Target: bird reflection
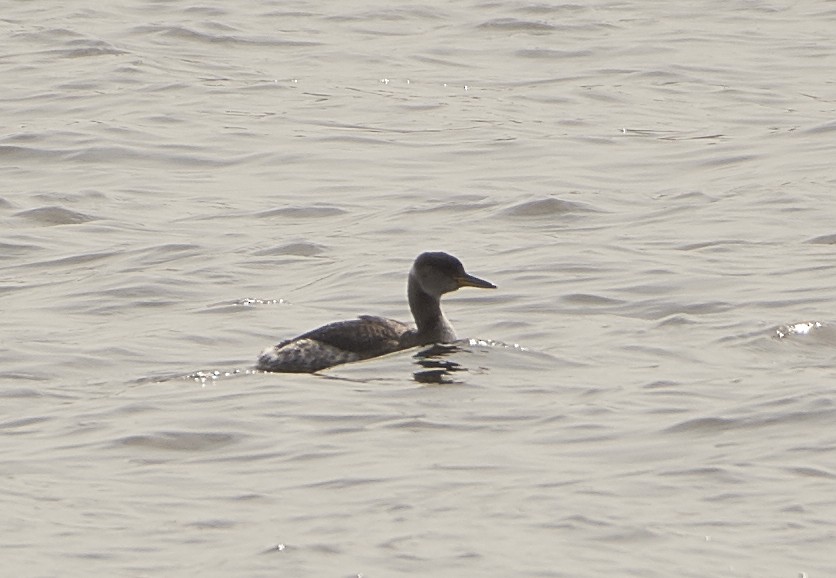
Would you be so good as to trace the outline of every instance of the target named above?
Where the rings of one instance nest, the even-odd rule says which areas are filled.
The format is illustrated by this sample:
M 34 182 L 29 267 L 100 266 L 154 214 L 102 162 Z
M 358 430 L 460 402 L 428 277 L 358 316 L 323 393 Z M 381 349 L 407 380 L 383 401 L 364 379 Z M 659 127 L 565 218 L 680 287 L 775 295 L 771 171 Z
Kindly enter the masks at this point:
M 453 373 L 467 370 L 467 368 L 452 360 L 443 358 L 452 354 L 463 351 L 459 346 L 452 344 L 434 344 L 429 347 L 420 351 L 415 355 L 416 361 L 423 369 L 414 372 L 413 376 L 416 382 L 430 384 L 446 384 L 453 383 Z

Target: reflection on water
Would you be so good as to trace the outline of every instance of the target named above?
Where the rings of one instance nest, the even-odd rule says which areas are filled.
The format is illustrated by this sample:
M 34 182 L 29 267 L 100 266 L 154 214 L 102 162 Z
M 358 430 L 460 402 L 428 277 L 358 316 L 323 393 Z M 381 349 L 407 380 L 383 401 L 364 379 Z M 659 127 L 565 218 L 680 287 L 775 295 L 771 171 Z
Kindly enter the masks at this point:
M 454 374 L 458 372 L 468 372 L 470 368 L 448 357 L 457 354 L 467 355 L 475 360 L 474 354 L 495 351 L 505 351 L 530 353 L 529 349 L 518 344 L 507 344 L 499 341 L 483 339 L 467 339 L 451 344 L 434 344 L 420 351 L 414 356 L 417 362 L 423 369 L 414 372 L 413 376 L 415 380 L 421 383 L 440 384 L 458 383 Z M 494 363 L 502 363 L 499 359 L 495 359 Z M 552 362 L 551 356 L 545 356 Z
M 810 322 L 802 322 L 780 326 L 775 331 L 775 338 L 782 339 L 795 335 L 806 335 L 816 329 L 823 327 L 823 323 L 816 321 L 812 321 Z
M 444 384 L 455 383 L 452 376 L 454 372 L 467 371 L 466 367 L 461 366 L 458 362 L 444 358 L 463 350 L 455 344 L 434 344 L 429 347 L 420 351 L 415 355 L 416 363 L 424 368 L 413 373 L 415 381 L 428 384 Z

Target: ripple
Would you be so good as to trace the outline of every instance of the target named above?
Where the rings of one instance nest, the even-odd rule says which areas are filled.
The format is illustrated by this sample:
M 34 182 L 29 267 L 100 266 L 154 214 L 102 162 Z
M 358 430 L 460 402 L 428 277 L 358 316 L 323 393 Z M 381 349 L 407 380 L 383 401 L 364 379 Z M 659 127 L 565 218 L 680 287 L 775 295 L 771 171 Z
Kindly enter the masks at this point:
M 37 430 L 30 429 L 29 426 L 38 425 L 50 419 L 51 418 L 40 416 L 15 419 L 0 423 L 0 430 L 4 431 L 5 435 L 32 433 Z
M 84 253 L 40 261 L 36 261 L 16 266 L 21 268 L 44 269 L 52 269 L 56 267 L 73 266 L 105 260 L 121 254 L 116 251 L 102 251 L 104 252 Z
M 0 259 L 32 253 L 40 250 L 43 248 L 36 245 L 28 244 L 6 243 L 0 241 Z
M 573 294 L 567 294 L 561 297 L 562 301 L 572 304 L 601 307 L 611 306 L 620 306 L 625 304 L 626 301 L 587 293 L 575 293 Z
M 327 250 L 324 246 L 313 243 L 305 242 L 298 242 L 294 243 L 289 243 L 281 245 L 258 250 L 254 255 L 261 256 L 270 256 L 287 255 L 309 257 L 321 254 Z
M 818 134 L 836 132 L 836 120 L 831 120 L 814 126 L 806 129 L 803 132 L 807 134 Z
M 95 56 L 101 56 L 129 54 L 127 51 L 119 49 L 112 45 L 102 40 L 84 38 L 80 39 L 72 40 L 67 43 L 68 48 L 63 48 L 58 52 L 62 56 L 68 58 L 79 58 Z
M 585 204 L 571 201 L 567 201 L 553 197 L 547 197 L 549 198 L 527 201 L 514 205 L 503 210 L 502 213 L 506 216 L 517 218 L 544 218 L 580 212 L 593 212 L 596 210 Z
M 675 425 L 663 430 L 668 433 L 717 433 L 743 426 L 740 420 L 726 418 L 710 417 L 702 417 L 688 420 Z
M 522 49 L 515 52 L 516 56 L 523 58 L 536 59 L 563 59 L 585 57 L 590 56 L 594 53 L 590 50 L 566 50 L 544 49 Z
M 786 468 L 787 471 L 791 473 L 799 476 L 825 479 L 832 480 L 836 479 L 836 473 L 825 469 L 809 466 L 801 466 L 795 467 Z
M 836 233 L 832 234 L 824 235 L 815 237 L 806 241 L 807 243 L 814 244 L 836 244 Z
M 812 407 L 804 406 L 795 411 L 789 411 L 785 409 L 785 405 L 792 404 L 798 405 L 801 401 L 796 398 L 786 398 L 773 403 L 761 404 L 752 407 L 748 415 L 737 417 L 722 417 L 712 416 L 689 419 L 662 430 L 668 433 L 685 433 L 712 434 L 736 430 L 744 430 L 755 431 L 765 428 L 803 423 L 808 425 L 817 424 L 830 424 L 836 411 L 829 404 L 817 403 Z M 769 409 L 773 407 L 779 407 L 779 409 Z
M 47 226 L 74 224 L 78 224 L 96 220 L 99 218 L 94 216 L 57 206 L 50 206 L 27 210 L 16 213 L 15 216 L 26 219 L 40 225 Z
M 479 25 L 478 28 L 482 29 L 503 31 L 510 32 L 516 31 L 531 32 L 550 32 L 558 29 L 558 27 L 552 24 L 543 21 L 523 20 L 511 17 L 499 18 L 486 21 Z
M 320 42 L 308 40 L 298 40 L 283 38 L 278 35 L 273 35 L 257 37 L 249 37 L 239 34 L 221 34 L 201 31 L 190 27 L 173 25 L 162 25 L 154 24 L 135 27 L 134 32 L 151 35 L 156 35 L 174 38 L 180 40 L 203 42 L 211 44 L 222 44 L 253 45 L 269 47 L 312 47 L 321 45 Z
M 260 212 L 254 215 L 259 218 L 282 217 L 297 218 L 324 218 L 346 214 L 345 210 L 337 207 L 323 206 L 302 206 L 298 207 L 283 207 Z
M 157 245 L 140 250 L 136 270 L 144 270 L 149 267 L 156 266 L 186 258 L 201 255 L 206 249 L 200 245 L 188 243 L 165 243 L 167 244 Z M 130 272 L 135 269 L 129 269 Z
M 137 435 L 124 437 L 115 441 L 116 445 L 123 446 L 176 451 L 187 451 L 187 452 L 212 450 L 233 444 L 241 440 L 243 436 L 239 434 L 233 434 L 214 432 L 161 432 L 153 434 Z

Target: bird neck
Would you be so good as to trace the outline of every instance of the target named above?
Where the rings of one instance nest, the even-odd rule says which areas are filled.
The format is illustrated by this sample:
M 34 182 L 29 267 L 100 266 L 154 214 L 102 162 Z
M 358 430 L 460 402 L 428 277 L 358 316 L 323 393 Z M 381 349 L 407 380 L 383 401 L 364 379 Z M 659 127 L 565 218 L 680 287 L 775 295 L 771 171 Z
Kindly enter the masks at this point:
M 418 337 L 422 344 L 438 342 L 448 342 L 455 341 L 456 337 L 452 327 L 443 314 L 440 307 L 440 298 L 429 294 L 423 290 L 411 274 L 408 283 L 408 299 L 410 308 L 416 324 Z

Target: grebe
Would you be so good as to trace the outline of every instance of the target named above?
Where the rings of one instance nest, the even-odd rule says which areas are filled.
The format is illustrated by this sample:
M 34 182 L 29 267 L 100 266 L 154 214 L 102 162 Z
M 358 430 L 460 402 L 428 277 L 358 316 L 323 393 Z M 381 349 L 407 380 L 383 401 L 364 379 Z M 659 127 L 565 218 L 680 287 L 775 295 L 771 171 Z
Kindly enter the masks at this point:
M 417 346 L 435 343 L 448 343 L 456 340 L 456 333 L 440 309 L 440 299 L 443 294 L 455 291 L 461 287 L 496 288 L 492 283 L 468 274 L 458 259 L 444 252 L 425 252 L 417 257 L 409 273 L 407 292 L 410 309 L 414 318 L 416 327 L 388 318 L 364 315 L 356 319 L 331 323 L 280 343 L 263 351 L 258 358 L 258 369 L 274 372 L 310 373 L 341 364 L 366 359 Z

